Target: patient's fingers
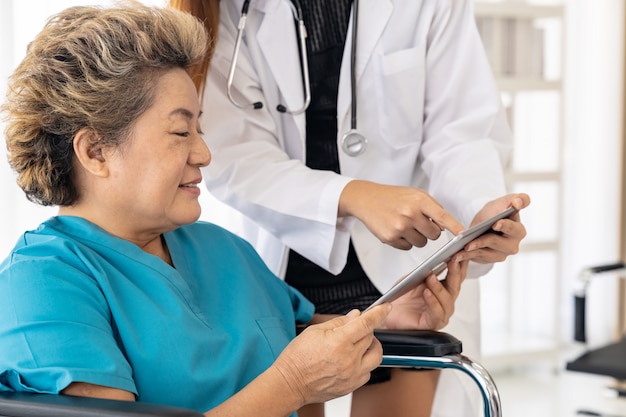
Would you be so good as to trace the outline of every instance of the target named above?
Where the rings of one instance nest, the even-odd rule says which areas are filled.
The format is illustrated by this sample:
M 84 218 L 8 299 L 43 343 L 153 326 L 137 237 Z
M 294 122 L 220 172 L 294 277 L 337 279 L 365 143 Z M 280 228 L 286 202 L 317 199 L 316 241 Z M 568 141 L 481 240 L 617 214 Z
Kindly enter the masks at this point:
M 384 303 L 369 310 L 363 313 L 358 312 L 358 310 L 351 311 L 347 316 L 349 320 L 339 328 L 335 328 L 335 330 L 341 330 L 346 332 L 351 335 L 351 339 L 353 343 L 357 343 L 365 337 L 373 335 L 374 329 L 380 327 L 387 317 L 392 308 L 390 303 Z

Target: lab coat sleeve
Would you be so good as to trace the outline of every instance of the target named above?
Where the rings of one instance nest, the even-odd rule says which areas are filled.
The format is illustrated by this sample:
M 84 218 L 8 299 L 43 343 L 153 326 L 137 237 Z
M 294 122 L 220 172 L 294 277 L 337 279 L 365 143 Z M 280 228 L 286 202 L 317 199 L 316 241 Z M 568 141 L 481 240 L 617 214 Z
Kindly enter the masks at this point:
M 423 168 L 429 178 L 429 191 L 440 203 L 454 214 L 462 223 L 469 225 L 478 211 L 489 201 L 506 193 L 503 171 L 512 149 L 512 137 L 490 67 L 474 22 L 472 1 L 449 0 L 440 2 L 440 7 L 434 17 L 427 41 L 426 66 L 427 83 L 424 107 L 424 141 L 422 146 Z
M 277 119 L 284 116 L 273 113 L 278 92 L 269 87 L 263 89 L 259 74 L 263 74 L 265 68 L 255 68 L 246 45 L 242 43 L 232 90 L 237 100 L 242 103 L 263 102 L 263 109 L 239 109 L 230 102 L 226 93 L 227 78 L 237 28 L 226 8 L 222 13 L 219 37 L 204 91 L 202 125 L 205 139 L 213 155 L 212 163 L 204 170 L 205 183 L 212 194 L 273 234 L 285 244 L 322 267 L 338 274 L 345 264 L 352 219 L 337 218 L 339 197 L 344 187 L 352 179 L 330 172 L 311 170 L 303 162 L 303 151 L 290 156 L 285 149 Z

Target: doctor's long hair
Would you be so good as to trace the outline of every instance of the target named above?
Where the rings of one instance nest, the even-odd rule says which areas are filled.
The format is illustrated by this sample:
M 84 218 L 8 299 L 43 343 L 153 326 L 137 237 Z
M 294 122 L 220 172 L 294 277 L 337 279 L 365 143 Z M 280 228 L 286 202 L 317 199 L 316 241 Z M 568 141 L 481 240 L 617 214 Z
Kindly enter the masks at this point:
M 206 81 L 206 77 L 217 39 L 219 22 L 219 4 L 220 0 L 169 0 L 169 6 L 188 13 L 199 19 L 203 24 L 211 40 L 209 47 L 202 61 L 198 64 L 191 67 L 188 71 L 197 89 L 198 93 L 202 96 L 204 86 Z

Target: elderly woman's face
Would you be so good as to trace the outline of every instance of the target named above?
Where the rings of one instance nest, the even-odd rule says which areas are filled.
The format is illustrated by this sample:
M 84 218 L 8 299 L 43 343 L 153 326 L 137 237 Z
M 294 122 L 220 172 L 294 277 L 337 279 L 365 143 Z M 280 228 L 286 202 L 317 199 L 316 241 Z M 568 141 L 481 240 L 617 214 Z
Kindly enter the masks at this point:
M 209 164 L 211 156 L 209 150 L 200 135 L 198 122 L 200 107 L 195 87 L 184 70 L 175 69 L 165 73 L 157 81 L 155 102 L 136 122 L 127 141 L 114 154 L 111 163 L 112 183 L 108 190 L 115 199 L 114 208 L 119 211 L 118 215 L 128 219 L 128 226 L 137 231 L 148 230 L 171 230 L 181 225 L 191 223 L 198 219 L 200 212 L 198 198 L 200 194 L 201 168 Z

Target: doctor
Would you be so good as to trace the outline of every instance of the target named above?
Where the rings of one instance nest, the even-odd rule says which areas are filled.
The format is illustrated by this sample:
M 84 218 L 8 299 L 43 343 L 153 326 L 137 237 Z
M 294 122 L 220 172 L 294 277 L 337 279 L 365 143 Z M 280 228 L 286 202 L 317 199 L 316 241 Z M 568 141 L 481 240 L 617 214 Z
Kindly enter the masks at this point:
M 339 313 L 344 308 L 363 308 L 431 253 L 441 234 L 444 239 L 512 205 L 521 210 L 531 202 L 526 194 L 506 194 L 503 171 L 512 148 L 511 135 L 485 54 L 474 24 L 471 0 L 308 0 L 300 2 L 288 0 L 206 0 L 203 5 L 220 9 L 218 38 L 206 80 L 200 68 L 197 83 L 205 96 L 202 124 L 207 142 L 217 156 L 203 176 L 211 193 L 229 209 L 227 218 L 211 219 L 250 240 L 273 271 L 303 291 L 321 311 Z M 395 370 L 390 381 L 365 386 L 353 394 L 353 416 L 411 415 L 429 415 L 438 374 Z M 467 277 L 477 277 L 489 271 L 489 265 L 517 252 L 526 231 L 518 216 L 497 222 L 496 233 L 477 239 L 463 256 L 472 262 Z M 480 352 L 478 281 L 466 279 L 452 320 L 445 330 L 462 339 L 466 354 L 478 359 Z M 443 370 L 434 406 L 434 416 L 471 416 L 479 412 L 482 403 L 471 383 Z M 406 327 L 414 326 L 408 317 Z

